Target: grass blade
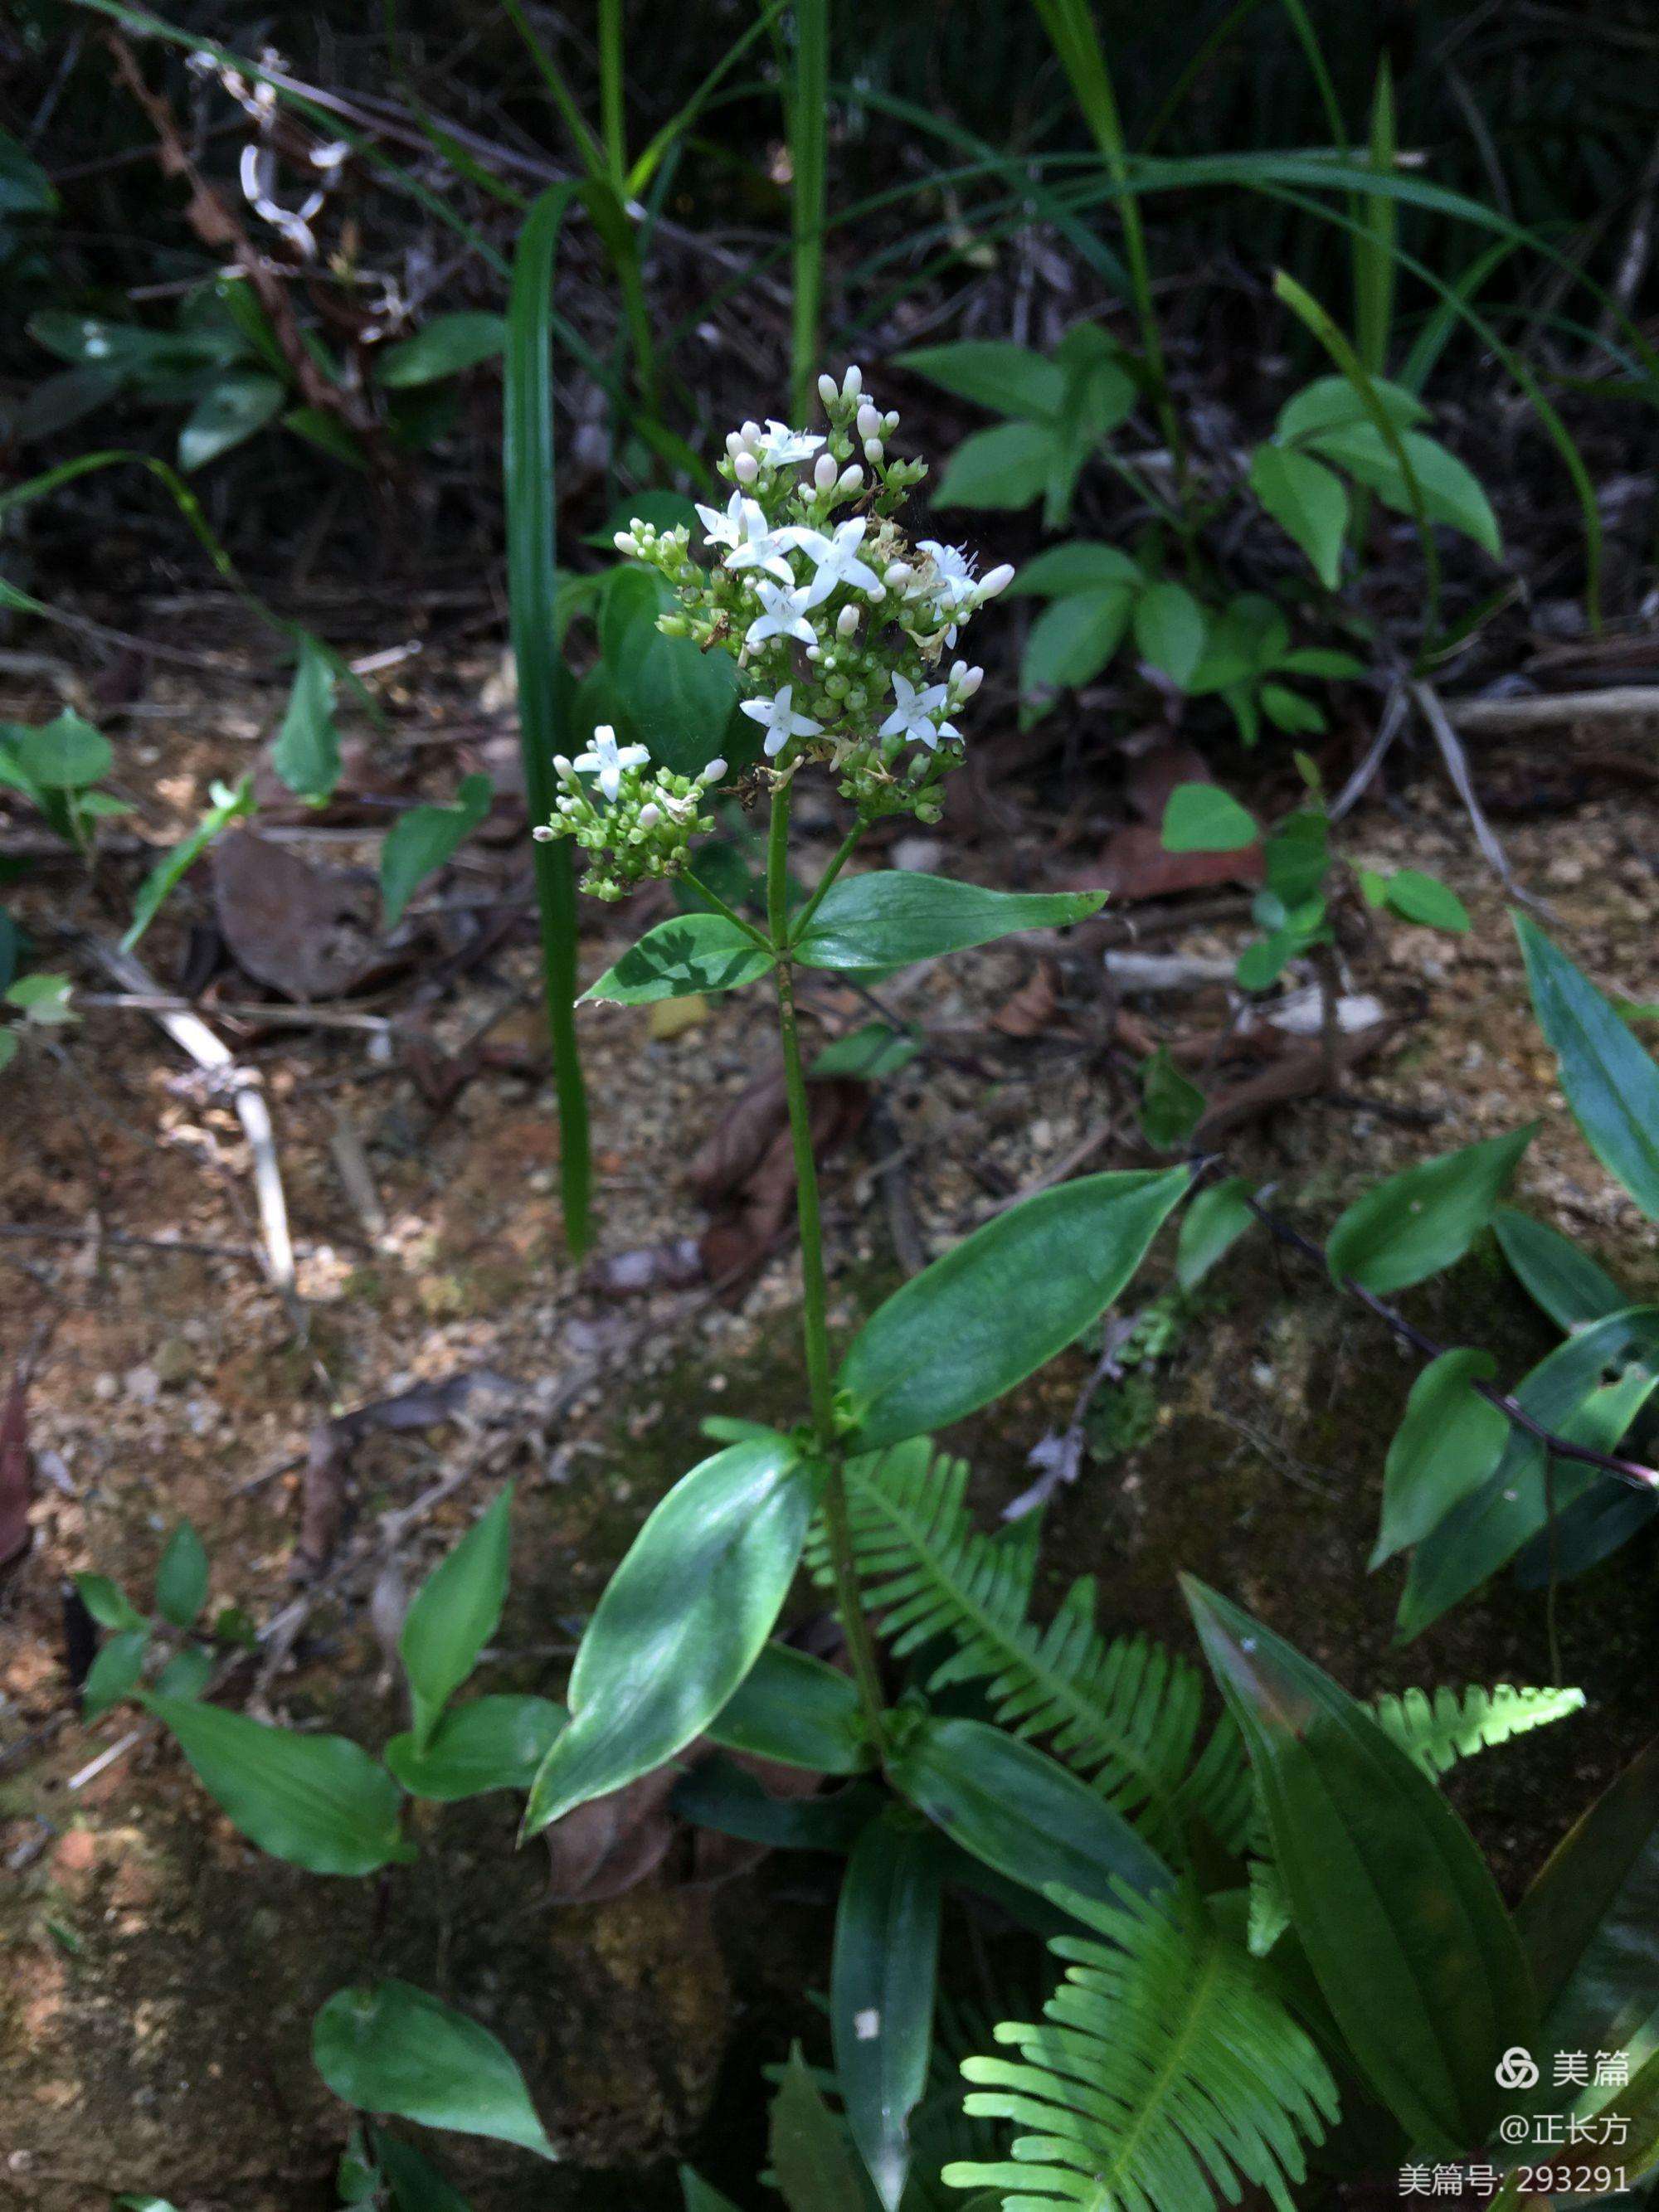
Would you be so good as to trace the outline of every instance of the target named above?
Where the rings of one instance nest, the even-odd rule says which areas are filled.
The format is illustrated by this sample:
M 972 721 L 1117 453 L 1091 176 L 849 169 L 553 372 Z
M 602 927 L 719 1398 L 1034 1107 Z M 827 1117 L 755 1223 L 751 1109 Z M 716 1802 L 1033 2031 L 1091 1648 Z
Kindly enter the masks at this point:
M 796 52 L 792 88 L 787 107 L 793 179 L 793 222 L 792 403 L 793 421 L 805 422 L 810 410 L 819 363 L 827 200 L 827 112 L 829 95 L 829 0 L 797 0 L 794 14 Z

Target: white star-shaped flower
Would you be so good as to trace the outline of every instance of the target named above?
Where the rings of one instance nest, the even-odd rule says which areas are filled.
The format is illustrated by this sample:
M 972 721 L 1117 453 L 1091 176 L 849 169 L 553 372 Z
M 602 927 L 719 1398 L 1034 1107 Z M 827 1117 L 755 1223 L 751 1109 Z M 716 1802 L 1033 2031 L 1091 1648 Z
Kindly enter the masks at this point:
M 788 588 L 763 580 L 757 586 L 763 611 L 753 620 L 746 634 L 745 644 L 752 649 L 773 637 L 797 639 L 809 645 L 816 643 L 816 634 L 805 611 L 811 603 L 805 587 Z
M 740 711 L 765 728 L 764 750 L 769 757 L 775 757 L 793 737 L 821 733 L 823 725 L 793 710 L 793 685 L 786 684 L 770 699 L 757 698 L 742 701 Z
M 752 568 L 774 575 L 783 584 L 793 584 L 794 577 L 782 550 L 783 540 L 774 533 L 759 503 L 734 490 L 725 511 L 697 504 L 696 511 L 707 531 L 707 544 L 726 549 L 722 556 L 724 565 L 733 572 Z
M 600 790 L 607 800 L 614 804 L 618 795 L 623 771 L 649 762 L 648 749 L 641 744 L 618 747 L 613 726 L 603 725 L 595 727 L 590 749 L 576 756 L 572 764 L 576 770 L 594 774 Z
M 957 619 L 971 612 L 977 604 L 979 589 L 971 556 L 963 549 L 933 541 L 920 541 L 920 550 L 930 557 L 934 573 L 921 587 L 922 595 L 931 598 L 938 613 L 946 620 L 945 637 L 948 646 L 957 643 Z
M 947 687 L 940 683 L 921 690 L 896 671 L 891 679 L 897 706 L 881 725 L 878 734 L 884 738 L 897 734 L 908 741 L 918 742 L 932 751 L 941 737 L 956 738 L 960 733 L 942 714 L 947 698 Z
M 775 467 L 811 458 L 824 445 L 823 436 L 792 429 L 788 425 L 769 418 L 764 434 L 753 443 L 752 449 L 763 464 Z
M 814 564 L 815 574 L 807 590 L 807 606 L 820 605 L 840 584 L 846 583 L 880 594 L 884 587 L 881 577 L 858 555 L 867 526 L 865 519 L 853 519 L 838 525 L 831 535 L 796 526 L 780 534 L 783 540 L 803 550 Z

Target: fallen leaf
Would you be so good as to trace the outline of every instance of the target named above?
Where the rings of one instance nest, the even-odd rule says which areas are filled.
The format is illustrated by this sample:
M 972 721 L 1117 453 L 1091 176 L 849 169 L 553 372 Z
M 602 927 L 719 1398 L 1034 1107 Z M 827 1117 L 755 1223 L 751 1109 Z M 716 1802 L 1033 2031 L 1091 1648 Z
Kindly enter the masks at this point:
M 991 1026 L 997 1031 L 1012 1038 L 1028 1039 L 1044 1033 L 1052 1025 L 1057 1005 L 1057 992 L 1052 964 L 1040 961 L 1027 979 L 1010 996 L 991 1018 Z
M 793 1213 L 796 1188 L 783 1074 L 779 1070 L 756 1079 L 738 1097 L 691 1163 L 690 1182 L 714 1216 L 699 1244 L 707 1276 L 734 1295 L 778 1243 Z M 869 1086 L 853 1078 L 830 1078 L 808 1084 L 810 1123 L 815 1158 L 824 1160 L 855 1134 L 869 1109 Z
M 1135 902 L 1232 883 L 1253 886 L 1262 881 L 1263 866 L 1260 843 L 1231 851 L 1172 853 L 1164 851 L 1158 825 L 1144 822 L 1115 831 L 1109 842 L 1097 880 L 1115 897 Z
M 668 1041 L 705 1023 L 710 1012 L 705 995 L 694 993 L 678 998 L 653 1001 L 648 1010 L 647 1028 L 650 1039 L 659 1042 Z
M 1138 752 L 1126 775 L 1125 794 L 1129 805 L 1144 821 L 1161 825 L 1169 797 L 1177 785 L 1192 782 L 1208 783 L 1214 780 L 1201 754 L 1188 740 L 1154 731 L 1152 741 Z
M 25 1379 L 21 1370 L 15 1375 L 0 1415 L 0 1571 L 7 1568 L 27 1554 L 33 1539 L 28 1515 L 33 1495 L 34 1462 L 28 1439 Z
M 290 1570 L 295 1580 L 311 1580 L 322 1572 L 331 1559 L 343 1527 L 345 1509 L 346 1443 L 340 1423 L 326 1419 L 313 1429 L 301 1486 L 301 1530 Z
M 360 986 L 371 975 L 396 963 L 397 957 L 374 931 L 377 891 L 367 873 L 323 867 L 252 830 L 238 829 L 220 838 L 212 848 L 213 890 L 219 928 L 234 959 L 246 974 L 299 1002 L 339 997 Z

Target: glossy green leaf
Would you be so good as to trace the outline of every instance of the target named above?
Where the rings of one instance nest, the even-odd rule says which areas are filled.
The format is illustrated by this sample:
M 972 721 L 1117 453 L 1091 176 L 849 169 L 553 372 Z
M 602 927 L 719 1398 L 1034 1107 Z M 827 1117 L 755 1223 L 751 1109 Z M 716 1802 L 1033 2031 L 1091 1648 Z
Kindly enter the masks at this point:
M 802 1650 L 774 1640 L 763 1647 L 741 1686 L 705 1729 L 711 1740 L 728 1749 L 825 1773 L 850 1774 L 872 1764 L 873 1753 L 865 1736 L 857 1689 L 849 1675 Z
M 179 430 L 177 453 L 179 468 L 188 474 L 245 443 L 281 414 L 287 396 L 284 386 L 275 377 L 256 369 L 232 369 L 216 380 L 197 402 Z
M 866 1024 L 828 1044 L 811 1061 L 810 1073 L 817 1079 L 842 1075 L 875 1084 L 894 1075 L 915 1060 L 922 1048 L 915 1036 L 878 1022 Z
M 1104 890 L 1052 894 L 1008 893 L 915 872 L 882 871 L 842 878 L 833 884 L 794 946 L 794 957 L 805 965 L 841 969 L 888 968 L 927 960 L 1027 929 L 1065 927 L 1092 915 L 1105 901 Z
M 1141 570 L 1131 556 L 1115 546 L 1092 541 L 1074 541 L 1046 549 L 1022 565 L 1007 588 L 1006 597 L 1036 596 L 1059 598 L 1103 590 L 1119 586 L 1138 586 L 1144 581 Z
M 1389 1295 L 1456 1262 L 1490 1220 L 1538 1126 L 1531 1123 L 1519 1131 L 1477 1143 L 1400 1172 L 1368 1192 L 1341 1214 L 1328 1238 L 1328 1260 L 1332 1279 L 1340 1285 L 1349 1279 L 1377 1295 Z
M 410 1607 L 399 1637 L 399 1652 L 410 1686 L 416 1749 L 425 1751 L 447 1700 L 471 1673 L 482 1649 L 499 1625 L 507 1592 L 510 1566 L 512 1487 L 509 1484 L 425 1581 Z
M 422 386 L 460 374 L 481 362 L 499 358 L 505 349 L 507 326 L 502 317 L 489 312 L 463 311 L 436 316 L 416 334 L 384 349 L 376 358 L 375 380 L 387 388 L 400 389 Z
M 319 641 L 307 633 L 301 635 L 297 665 L 286 711 L 271 756 L 272 766 L 285 786 L 302 798 L 317 801 L 329 797 L 337 782 L 341 768 L 338 732 L 334 719 L 335 672 L 332 659 Z
M 1513 1209 L 1499 1208 L 1492 1224 L 1505 1258 L 1531 1297 L 1561 1328 L 1570 1331 L 1628 1308 L 1630 1300 L 1613 1279 L 1575 1243 L 1558 1231 Z
M 954 450 L 933 500 L 935 507 L 963 506 L 985 509 L 1016 509 L 1030 504 L 1045 491 L 1053 466 L 1063 449 L 1058 433 L 1048 424 L 1020 421 L 973 434 Z
M 1127 1821 L 1072 1771 L 1025 1741 L 984 1722 L 919 1716 L 888 1756 L 887 1772 L 891 1786 L 939 1826 L 953 1843 L 1000 1873 L 1035 1891 L 1056 1884 L 1109 1903 L 1118 1882 L 1148 1893 L 1170 1881 L 1170 1869 Z
M 1334 591 L 1340 582 L 1341 554 L 1348 527 L 1349 499 L 1341 480 L 1328 468 L 1309 455 L 1279 445 L 1264 444 L 1255 449 L 1249 473 L 1249 483 L 1266 510 L 1306 554 L 1322 585 Z
M 578 1650 L 568 1693 L 573 1718 L 537 1775 L 526 1818 L 526 1832 L 534 1832 L 580 1804 L 624 1785 L 677 1756 L 725 1707 L 750 1670 L 775 1625 L 799 1561 L 812 1508 L 813 1475 L 787 1438 L 771 1436 L 731 1446 L 690 1471 L 656 1507 L 602 1595 Z
M 1132 586 L 1124 583 L 1113 583 L 1055 599 L 1033 623 L 1021 659 L 1020 690 L 1024 695 L 1085 684 L 1099 674 L 1117 651 L 1128 625 L 1133 602 Z
M 1139 596 L 1133 609 L 1133 631 L 1136 647 L 1144 659 L 1168 676 L 1177 687 L 1184 689 L 1198 668 L 1205 649 L 1209 626 L 1203 609 L 1184 586 L 1168 580 L 1152 585 Z
M 1161 830 L 1163 849 L 1174 853 L 1232 851 L 1243 849 L 1256 842 L 1260 834 L 1255 817 L 1220 787 L 1203 781 L 1176 785 L 1166 801 Z
M 1233 1176 L 1200 1189 L 1183 1215 L 1177 1240 L 1176 1280 L 1183 1291 L 1195 1287 L 1240 1237 L 1256 1223 L 1249 1202 L 1254 1188 L 1246 1177 Z
M 1487 1479 L 1507 1444 L 1511 1425 L 1503 1413 L 1472 1389 L 1474 1379 L 1488 1380 L 1497 1372 L 1493 1355 L 1482 1350 L 1452 1349 L 1439 1356 L 1419 1376 L 1411 1390 L 1403 1419 L 1389 1447 L 1384 1470 L 1384 1492 L 1381 1528 L 1369 1565 L 1374 1570 L 1396 1553 L 1425 1537 L 1453 1506 Z
M 400 1834 L 402 1794 L 391 1776 L 356 1744 L 339 1735 L 298 1733 L 198 1702 L 152 1696 L 149 1706 L 175 1736 L 198 1778 L 234 1826 L 267 1853 L 319 1874 L 362 1875 L 415 1856 L 414 1849 Z
M 388 1769 L 411 1795 L 441 1802 L 453 1802 L 507 1788 L 527 1793 L 540 1766 L 568 1720 L 564 1706 L 532 1695 L 504 1694 L 481 1697 L 444 1714 L 422 1751 L 413 1732 L 398 1735 L 387 1742 L 384 1755 Z
M 475 773 L 462 780 L 454 805 L 420 805 L 400 814 L 383 842 L 380 860 L 383 928 L 390 931 L 401 921 L 411 896 L 422 881 L 446 865 L 489 812 L 494 787 L 488 775 Z
M 1649 1745 L 1569 1831 L 1536 1878 L 1518 1909 L 1517 1919 L 1545 2006 L 1544 2042 L 1551 2050 L 1624 2050 L 1633 2074 L 1659 2045 L 1659 1744 Z
M 889 1298 L 866 1323 L 846 1355 L 839 1380 L 858 1426 L 860 1449 L 872 1449 L 944 1426 L 1001 1395 L 1067 1346 L 1115 1298 L 1139 1264 L 1154 1234 L 1188 1188 L 1188 1171 L 1183 1166 L 1162 1171 L 1121 1171 L 1080 1178 L 1018 1203 L 966 1238 Z
M 613 684 L 627 738 L 647 744 L 654 767 L 696 775 L 718 756 L 741 766 L 760 735 L 753 722 L 732 717 L 741 687 L 736 665 L 729 653 L 706 652 L 691 640 L 666 636 L 654 629 L 654 618 L 646 635 L 633 640 L 620 660 L 607 656 L 606 671 Z
M 624 1004 L 638 1004 L 738 988 L 769 972 L 772 963 L 769 953 L 724 915 L 713 912 L 696 912 L 656 925 L 588 988 L 585 999 Z
M 1501 533 L 1488 497 L 1474 474 L 1443 446 L 1417 430 L 1399 431 L 1399 441 L 1412 471 L 1426 517 L 1462 532 L 1497 559 L 1502 552 Z M 1370 420 L 1316 434 L 1309 441 L 1317 453 L 1377 494 L 1387 504 L 1407 514 L 1414 512 L 1411 489 L 1400 461 L 1376 424 Z
M 164 1552 L 158 1568 L 155 1586 L 155 1606 L 163 1618 L 176 1626 L 187 1629 L 195 1623 L 207 1599 L 210 1567 L 202 1540 L 190 1521 L 183 1521 L 175 1530 Z
M 1515 917 L 1538 1022 L 1559 1060 L 1561 1087 L 1576 1120 L 1594 1152 L 1650 1219 L 1659 1219 L 1659 1068 L 1604 996 L 1528 917 L 1517 914 Z
M 1058 364 L 1011 341 L 964 341 L 912 349 L 896 356 L 894 365 L 911 371 L 957 397 L 1010 416 L 1041 417 L 1057 415 L 1065 398 L 1066 373 Z
M 1456 933 L 1467 933 L 1471 925 L 1469 914 L 1461 897 L 1437 879 L 1409 866 L 1395 871 L 1387 879 L 1382 892 L 1387 904 L 1405 921 Z
M 82 1687 L 82 1717 L 89 1722 L 132 1694 L 140 1680 L 150 1633 L 148 1626 L 116 1632 L 103 1641 Z
M 374 2129 L 371 2136 L 374 2155 L 381 2174 L 391 2191 L 390 2212 L 471 2212 L 468 2203 L 415 2148 L 380 2129 Z
M 131 1631 L 146 1626 L 145 1618 L 110 1577 L 91 1572 L 80 1572 L 70 1577 L 89 1615 L 100 1626 L 114 1631 Z
M 772 2173 L 788 2212 L 863 2212 L 871 2199 L 851 2149 L 797 2046 L 793 2048 L 770 2112 L 769 2148 Z
M 427 2126 L 506 2141 L 552 2161 L 557 2156 L 537 2115 L 518 2066 L 501 2042 L 477 2022 L 404 1981 L 391 1979 L 340 1990 L 323 2005 L 313 2026 L 313 2057 L 319 2071 L 334 2094 L 356 2110 L 403 2118 Z
M 886 2212 L 897 2212 L 910 2165 L 908 2121 L 927 2086 L 934 2012 L 942 1902 L 939 1852 L 934 1836 L 896 1809 L 869 1823 L 853 1849 L 840 1893 L 836 1921 L 830 1990 L 830 2014 L 836 2070 L 848 2128 Z
M 1502 2103 L 1494 2069 L 1505 2049 L 1534 2043 L 1537 2007 L 1519 1938 L 1478 1849 L 1436 1786 L 1361 1706 L 1287 1643 L 1192 1577 L 1182 1579 L 1206 1657 L 1247 1746 L 1296 1930 L 1354 2061 L 1421 2150 L 1458 2158 L 1483 2140 Z
M 805 1798 L 773 1797 L 751 1772 L 718 1753 L 701 1761 L 675 1788 L 670 1804 L 682 1819 L 765 1847 L 845 1854 L 884 1803 L 883 1793 L 873 1782 L 860 1780 L 840 1790 Z
M 1459 1504 L 1418 1547 L 1401 1605 L 1397 1629 L 1402 1641 L 1414 1636 L 1504 1565 L 1548 1523 L 1551 1488 L 1557 1513 L 1565 1516 L 1601 1477 L 1581 1463 L 1557 1458 L 1552 1483 L 1547 1478 L 1545 1449 L 1536 1438 L 1516 1428 L 1488 1480 Z M 1536 1365 L 1512 1394 L 1532 1419 L 1565 1440 L 1612 1452 L 1659 1381 L 1659 1307 L 1629 1309 L 1583 1328 Z

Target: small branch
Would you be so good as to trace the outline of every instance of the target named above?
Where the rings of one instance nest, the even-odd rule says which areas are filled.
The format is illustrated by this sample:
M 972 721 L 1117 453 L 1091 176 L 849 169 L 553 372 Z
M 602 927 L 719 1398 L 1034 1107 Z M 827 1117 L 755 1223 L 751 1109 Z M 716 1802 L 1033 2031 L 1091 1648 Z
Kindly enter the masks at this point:
M 1446 717 L 1455 729 L 1465 732 L 1500 733 L 1588 720 L 1659 720 L 1659 685 L 1628 685 L 1526 696 L 1471 699 L 1443 702 Z
M 1480 849 L 1508 895 L 1531 906 L 1536 904 L 1516 882 L 1502 847 L 1486 815 L 1474 787 L 1465 750 L 1435 690 L 1426 682 L 1413 679 L 1409 685 L 1410 693 L 1427 724 L 1443 759 L 1449 777 L 1468 815 Z

